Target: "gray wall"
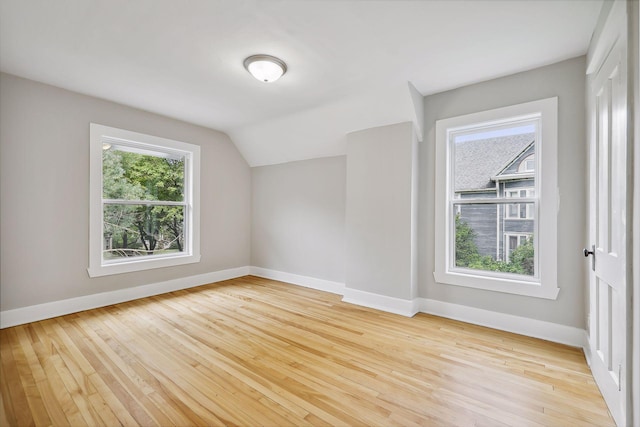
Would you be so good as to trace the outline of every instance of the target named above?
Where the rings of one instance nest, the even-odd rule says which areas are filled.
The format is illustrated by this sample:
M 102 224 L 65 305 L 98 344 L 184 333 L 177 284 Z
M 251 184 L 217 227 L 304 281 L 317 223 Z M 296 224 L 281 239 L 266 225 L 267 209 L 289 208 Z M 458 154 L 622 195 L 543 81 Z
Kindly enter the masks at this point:
M 411 122 L 353 132 L 347 136 L 347 160 L 346 261 L 346 287 L 371 293 L 408 300 L 415 296 L 414 253 L 413 237 L 415 230 L 412 220 L 414 212 L 414 160 L 416 140 Z
M 0 311 L 141 285 L 248 265 L 250 252 L 250 169 L 229 138 L 223 133 L 5 74 L 0 74 L 0 81 Z M 186 142 L 201 145 L 201 263 L 90 279 L 86 270 L 88 266 L 89 164 L 89 122 L 101 124 Z
M 414 182 L 412 176 L 415 139 L 410 123 L 395 125 L 350 134 L 350 140 L 363 140 L 349 149 L 352 162 L 343 156 L 249 169 L 229 139 L 222 133 L 4 74 L 0 75 L 0 234 L 0 310 L 5 310 L 248 265 L 346 283 L 356 289 L 404 299 L 415 297 L 413 267 L 418 256 L 418 292 L 421 297 L 585 328 L 585 270 L 580 249 L 586 245 L 585 178 L 584 56 L 542 68 L 425 97 L 425 140 L 418 144 L 419 173 L 417 234 L 412 223 Z M 559 96 L 559 177 L 560 197 L 558 249 L 560 295 L 556 301 L 544 300 L 434 283 L 434 170 L 435 120 L 553 96 Z M 201 145 L 202 149 L 202 261 L 197 264 L 91 279 L 86 274 L 88 256 L 88 122 L 98 123 Z M 417 237 L 418 251 L 412 248 L 412 238 Z
M 252 209 L 251 262 L 253 266 L 343 283 L 345 279 L 345 201 L 346 157 L 340 156 L 252 168 Z
M 586 244 L 585 229 L 586 225 L 585 206 L 586 189 L 585 94 L 585 57 L 580 57 L 537 69 L 425 97 L 425 138 L 420 147 L 420 163 L 419 240 L 420 244 L 419 287 L 420 296 L 436 300 L 522 316 L 582 328 L 586 326 L 585 315 L 586 279 L 584 272 L 584 259 L 580 251 Z M 434 211 L 439 207 L 435 205 L 435 121 L 437 120 L 555 96 L 559 98 L 558 162 L 559 168 L 558 179 L 560 198 L 558 217 L 558 282 L 560 289 L 558 299 L 554 301 L 486 291 L 436 283 L 433 278 L 434 264 Z

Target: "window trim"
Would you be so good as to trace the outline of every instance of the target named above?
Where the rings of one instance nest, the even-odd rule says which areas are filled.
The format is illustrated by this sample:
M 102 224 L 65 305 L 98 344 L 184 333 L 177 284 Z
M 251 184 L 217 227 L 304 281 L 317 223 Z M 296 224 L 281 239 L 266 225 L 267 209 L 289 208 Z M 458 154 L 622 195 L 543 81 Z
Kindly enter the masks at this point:
M 557 281 L 557 216 L 558 206 L 557 169 L 558 98 L 554 97 L 440 120 L 436 121 L 436 140 L 435 259 L 434 278 L 438 283 L 555 300 L 559 292 Z M 449 166 L 452 161 L 448 147 L 450 134 L 457 130 L 488 127 L 535 118 L 539 118 L 540 143 L 536 140 L 536 194 L 539 195 L 537 206 L 538 232 L 536 239 L 538 263 L 537 267 L 538 277 L 530 279 L 520 275 L 498 274 L 450 267 L 454 249 L 451 241 L 453 226 L 450 196 L 451 190 L 450 181 L 447 175 Z M 544 164 L 544 174 L 540 167 Z M 530 200 L 524 198 L 521 202 Z
M 195 263 L 200 261 L 200 146 L 93 123 L 90 123 L 90 162 L 89 197 L 90 201 L 89 214 L 89 266 L 87 270 L 90 277 L 96 277 Z M 103 236 L 103 203 L 102 160 L 103 142 L 113 143 L 118 141 L 128 146 L 142 148 L 151 148 L 156 151 L 172 154 L 178 153 L 187 155 L 185 175 L 185 249 L 182 253 L 174 255 L 164 255 L 147 258 L 135 258 L 118 262 L 104 261 L 102 256 Z

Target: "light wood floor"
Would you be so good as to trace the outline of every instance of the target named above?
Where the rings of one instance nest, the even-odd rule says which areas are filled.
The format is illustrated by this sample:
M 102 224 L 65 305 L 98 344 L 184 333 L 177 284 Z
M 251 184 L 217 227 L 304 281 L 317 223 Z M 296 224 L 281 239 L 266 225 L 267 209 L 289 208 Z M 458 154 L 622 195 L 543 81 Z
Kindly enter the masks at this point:
M 614 425 L 579 349 L 422 314 L 411 319 L 343 303 L 338 296 L 252 276 L 1 330 L 1 378 L 0 425 L 111 425 L 237 425 L 241 426 L 330 425 L 405 426 L 418 425 L 441 426 Z

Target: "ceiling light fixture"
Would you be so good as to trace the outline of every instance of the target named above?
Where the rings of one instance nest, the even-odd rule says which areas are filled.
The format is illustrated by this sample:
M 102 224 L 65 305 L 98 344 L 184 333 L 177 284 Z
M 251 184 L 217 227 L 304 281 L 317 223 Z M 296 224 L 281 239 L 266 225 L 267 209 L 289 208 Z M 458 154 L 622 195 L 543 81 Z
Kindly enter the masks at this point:
M 275 57 L 268 55 L 261 54 L 259 55 L 254 55 L 249 57 L 244 60 L 244 66 L 250 74 L 254 76 L 258 80 L 269 83 L 277 80 L 287 72 L 287 66 L 283 61 Z

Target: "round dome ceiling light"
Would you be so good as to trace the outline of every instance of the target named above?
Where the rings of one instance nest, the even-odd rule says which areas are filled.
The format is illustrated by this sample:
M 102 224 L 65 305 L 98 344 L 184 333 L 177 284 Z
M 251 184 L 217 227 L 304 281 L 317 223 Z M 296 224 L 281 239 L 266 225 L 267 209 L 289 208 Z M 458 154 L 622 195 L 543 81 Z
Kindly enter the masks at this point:
M 269 83 L 277 80 L 287 72 L 287 66 L 283 61 L 275 57 L 268 55 L 261 54 L 255 55 L 249 57 L 244 60 L 244 66 L 250 74 L 258 80 Z

